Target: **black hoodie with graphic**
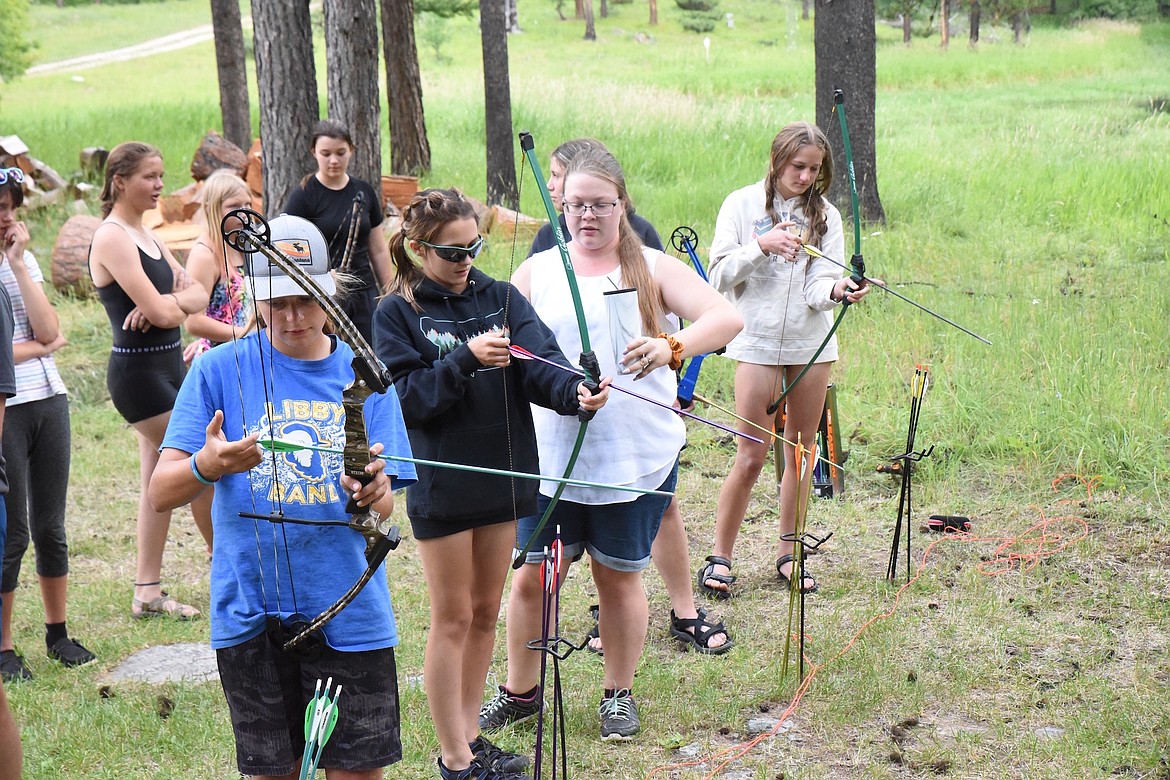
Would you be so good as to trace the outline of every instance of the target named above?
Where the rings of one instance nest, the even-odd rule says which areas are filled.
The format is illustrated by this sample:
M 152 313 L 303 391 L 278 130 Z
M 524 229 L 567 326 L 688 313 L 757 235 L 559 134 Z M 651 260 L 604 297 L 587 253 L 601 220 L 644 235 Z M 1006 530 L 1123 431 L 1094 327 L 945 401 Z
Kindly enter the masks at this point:
M 415 458 L 535 473 L 540 471 L 530 402 L 570 416 L 578 412 L 577 388 L 582 378 L 535 360 L 514 359 L 505 369 L 482 366 L 466 342 L 487 331 L 507 331 L 512 344 L 569 367 L 550 329 L 541 322 L 525 297 L 509 283 L 495 280 L 473 267 L 467 289 L 459 295 L 425 278 L 414 291 L 419 313 L 397 294 L 381 300 L 373 319 L 374 349 L 392 373 Z M 535 513 L 538 481 L 418 465 L 418 481 L 407 492 L 407 512 L 412 521 L 472 528 L 478 520 L 503 520 Z

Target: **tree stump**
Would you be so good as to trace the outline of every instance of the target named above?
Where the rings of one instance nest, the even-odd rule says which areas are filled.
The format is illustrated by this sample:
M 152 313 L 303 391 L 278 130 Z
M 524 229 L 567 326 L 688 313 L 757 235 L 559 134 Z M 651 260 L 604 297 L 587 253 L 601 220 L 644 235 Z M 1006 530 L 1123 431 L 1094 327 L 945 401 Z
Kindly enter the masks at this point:
M 214 131 L 209 131 L 203 139 L 193 158 L 191 166 L 191 174 L 196 181 L 203 181 L 215 171 L 224 168 L 232 170 L 242 177 L 248 166 L 248 159 L 246 154 L 234 144 L 228 141 Z
M 82 214 L 70 217 L 60 229 L 52 251 L 51 264 L 51 280 L 57 291 L 87 298 L 94 290 L 88 271 L 88 257 L 93 235 L 102 220 L 94 216 Z

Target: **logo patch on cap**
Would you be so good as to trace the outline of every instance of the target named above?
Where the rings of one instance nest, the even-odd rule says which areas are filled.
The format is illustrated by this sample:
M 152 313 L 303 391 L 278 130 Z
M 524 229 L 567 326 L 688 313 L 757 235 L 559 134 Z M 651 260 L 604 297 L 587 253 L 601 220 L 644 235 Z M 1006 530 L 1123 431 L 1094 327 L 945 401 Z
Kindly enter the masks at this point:
M 310 266 L 312 263 L 312 259 L 309 240 L 305 239 L 290 238 L 292 239 L 279 239 L 274 242 L 274 247 L 294 261 L 303 266 Z

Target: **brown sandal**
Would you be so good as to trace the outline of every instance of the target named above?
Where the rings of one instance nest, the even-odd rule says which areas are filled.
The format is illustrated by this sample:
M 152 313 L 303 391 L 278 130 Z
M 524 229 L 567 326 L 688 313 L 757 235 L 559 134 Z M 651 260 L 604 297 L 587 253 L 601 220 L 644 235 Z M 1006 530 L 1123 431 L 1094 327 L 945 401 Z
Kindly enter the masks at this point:
M 188 621 L 198 616 L 202 613 L 195 607 L 179 602 L 164 591 L 159 596 L 146 602 L 134 597 L 132 601 L 132 617 L 137 620 L 159 616 L 169 616 L 181 621 Z M 134 584 L 138 586 L 156 585 L 159 583 Z

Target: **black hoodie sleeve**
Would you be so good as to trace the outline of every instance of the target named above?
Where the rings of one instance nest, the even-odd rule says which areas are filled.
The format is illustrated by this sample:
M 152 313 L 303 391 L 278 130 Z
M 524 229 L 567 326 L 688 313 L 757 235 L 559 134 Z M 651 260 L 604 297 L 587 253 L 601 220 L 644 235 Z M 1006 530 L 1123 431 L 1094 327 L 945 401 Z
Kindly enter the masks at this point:
M 524 393 L 529 402 L 552 410 L 564 415 L 575 415 L 579 408 L 577 388 L 583 378 L 577 374 L 562 370 L 538 361 L 513 358 L 513 364 L 519 368 Z M 510 298 L 509 321 L 511 343 L 576 371 L 562 352 L 553 333 L 540 319 L 527 299 L 513 287 Z
M 377 308 L 373 320 L 374 350 L 390 371 L 400 400 L 406 427 L 419 427 L 441 415 L 464 398 L 473 375 L 482 365 L 465 343 L 460 345 L 440 359 L 432 361 L 422 350 L 436 351 L 430 343 L 420 344 L 417 329 L 410 326 L 409 322 L 417 322 L 419 316 L 402 297 L 391 295 L 385 297 Z

